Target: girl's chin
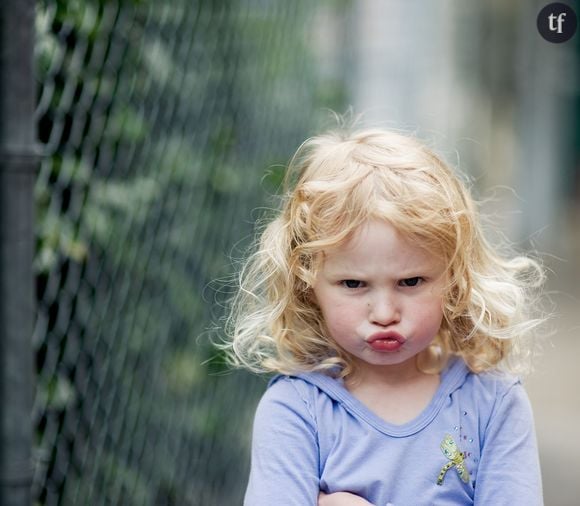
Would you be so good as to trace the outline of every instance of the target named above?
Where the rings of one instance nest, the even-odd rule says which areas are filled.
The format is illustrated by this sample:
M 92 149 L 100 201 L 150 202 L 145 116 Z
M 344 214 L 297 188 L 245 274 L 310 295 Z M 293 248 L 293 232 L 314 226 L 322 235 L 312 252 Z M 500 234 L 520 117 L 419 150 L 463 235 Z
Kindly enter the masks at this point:
M 357 362 L 362 366 L 366 365 L 379 367 L 384 366 L 386 367 L 391 366 L 401 366 L 410 363 L 415 364 L 415 355 L 410 355 L 402 350 L 395 352 L 374 352 L 371 356 L 367 356 L 362 359 L 357 359 Z

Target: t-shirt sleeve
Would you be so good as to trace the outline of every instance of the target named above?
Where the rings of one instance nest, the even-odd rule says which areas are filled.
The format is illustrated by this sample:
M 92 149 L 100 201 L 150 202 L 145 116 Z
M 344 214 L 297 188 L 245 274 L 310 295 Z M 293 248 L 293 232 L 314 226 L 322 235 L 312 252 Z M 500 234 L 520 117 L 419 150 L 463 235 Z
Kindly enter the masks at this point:
M 269 506 L 276 504 L 303 506 L 317 505 L 319 490 L 319 456 L 316 426 L 311 405 L 304 392 L 300 391 L 291 379 L 280 379 L 269 388 L 260 401 L 255 416 L 253 430 L 250 476 L 244 502 L 244 506 Z
M 535 430 L 530 402 L 522 385 L 517 381 L 506 390 L 497 400 L 484 436 L 475 490 L 474 504 L 482 506 L 492 505 L 497 506 L 543 506 L 541 476 Z

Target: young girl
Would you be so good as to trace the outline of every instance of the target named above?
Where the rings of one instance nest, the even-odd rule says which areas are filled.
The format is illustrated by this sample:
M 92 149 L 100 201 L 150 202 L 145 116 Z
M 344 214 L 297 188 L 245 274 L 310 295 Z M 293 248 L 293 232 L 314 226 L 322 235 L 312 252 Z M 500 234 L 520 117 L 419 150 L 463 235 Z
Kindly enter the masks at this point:
M 257 248 L 243 270 L 227 328 L 231 341 L 226 346 L 233 364 L 259 372 L 276 372 L 256 411 L 254 426 L 251 469 L 245 505 L 393 505 L 542 505 L 541 480 L 531 407 L 524 389 L 513 373 L 529 354 L 524 338 L 541 320 L 531 318 L 543 277 L 541 267 L 528 257 L 502 258 L 482 235 L 475 204 L 460 180 L 441 159 L 414 138 L 384 130 L 368 130 L 350 134 L 332 133 L 310 139 L 298 150 L 288 170 L 282 211 L 264 230 Z

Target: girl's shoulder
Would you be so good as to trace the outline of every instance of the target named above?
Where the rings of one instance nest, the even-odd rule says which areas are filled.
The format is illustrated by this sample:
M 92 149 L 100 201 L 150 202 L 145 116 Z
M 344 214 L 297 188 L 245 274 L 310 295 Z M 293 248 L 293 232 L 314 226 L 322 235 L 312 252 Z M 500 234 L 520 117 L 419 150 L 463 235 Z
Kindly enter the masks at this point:
M 513 388 L 523 388 L 523 384 L 521 378 L 517 376 L 497 370 L 492 370 L 478 373 L 470 372 L 466 375 L 465 384 L 467 389 L 471 389 L 474 393 L 496 399 L 500 399 L 510 392 Z
M 517 376 L 497 371 L 478 373 L 468 372 L 463 388 L 462 403 L 466 411 L 476 412 L 483 428 L 498 418 L 504 418 L 507 414 L 514 415 L 520 413 L 532 417 L 531 405 L 522 380 Z
M 330 394 L 344 390 L 344 380 L 334 377 L 331 373 L 315 372 L 304 372 L 290 375 L 280 374 L 276 375 L 269 381 L 267 391 L 272 395 L 288 393 L 290 391 L 294 391 L 299 397 L 310 397 L 320 392 L 326 392 Z
M 308 372 L 294 375 L 276 375 L 269 381 L 267 390 L 264 394 L 263 399 L 279 402 L 301 402 L 308 406 L 312 404 L 317 397 L 329 395 L 333 397 L 344 389 L 343 381 L 326 374 L 318 372 Z
M 300 401 L 306 403 L 310 401 L 314 392 L 314 384 L 306 379 L 301 377 L 301 375 L 284 375 L 280 374 L 275 376 L 269 381 L 267 389 L 262 398 L 278 402 L 295 402 Z M 317 373 L 308 373 L 312 375 Z
M 259 401 L 255 416 L 255 424 L 263 423 L 282 423 L 286 421 L 295 424 L 298 419 L 301 425 L 308 428 L 310 432 L 317 433 L 319 407 L 327 398 L 327 394 L 316 385 L 326 382 L 332 383 L 337 380 L 320 373 L 307 373 L 298 375 L 276 375 L 269 382 L 266 390 Z

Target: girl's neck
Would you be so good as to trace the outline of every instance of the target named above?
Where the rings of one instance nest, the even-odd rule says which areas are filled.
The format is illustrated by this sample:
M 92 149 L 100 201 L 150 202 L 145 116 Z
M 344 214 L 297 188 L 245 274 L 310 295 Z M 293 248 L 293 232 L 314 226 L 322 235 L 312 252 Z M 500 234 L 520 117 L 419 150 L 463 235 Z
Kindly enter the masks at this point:
M 399 425 L 406 423 L 415 418 L 424 410 L 431 401 L 440 384 L 440 374 L 430 374 L 419 371 L 413 362 L 413 367 L 386 366 L 358 368 L 356 374 L 345 380 L 345 386 L 350 393 L 377 415 L 387 422 Z
M 367 363 L 356 363 L 355 372 L 344 380 L 347 386 L 357 387 L 355 385 L 375 385 L 379 387 L 400 387 L 406 384 L 411 384 L 425 377 L 425 373 L 417 368 L 416 360 L 413 359 L 404 363 L 385 366 L 383 365 L 379 366 L 371 365 Z

